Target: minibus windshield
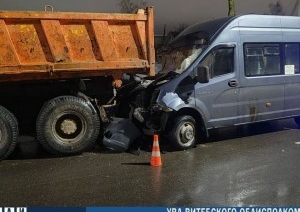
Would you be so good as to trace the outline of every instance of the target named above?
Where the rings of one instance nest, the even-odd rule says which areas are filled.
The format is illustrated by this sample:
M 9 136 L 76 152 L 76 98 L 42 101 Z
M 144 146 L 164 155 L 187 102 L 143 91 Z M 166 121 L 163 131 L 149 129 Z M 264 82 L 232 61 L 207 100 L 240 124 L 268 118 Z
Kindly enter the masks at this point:
M 225 17 L 227 18 L 218 19 L 197 24 L 193 25 L 182 32 L 169 43 L 167 50 L 163 53 L 162 68 L 162 72 L 168 72 L 172 71 L 177 73 L 181 73 L 187 69 L 198 57 L 209 44 L 213 41 L 216 36 L 231 18 Z
M 206 47 L 208 42 L 206 41 L 208 40 L 203 37 L 198 37 L 192 38 L 190 35 L 189 37 L 180 41 L 181 44 L 176 46 L 169 46 L 168 50 L 164 53 L 163 60 L 164 61 L 163 72 L 168 72 L 172 71 L 177 73 L 181 73 L 189 67 L 198 57 L 201 53 Z

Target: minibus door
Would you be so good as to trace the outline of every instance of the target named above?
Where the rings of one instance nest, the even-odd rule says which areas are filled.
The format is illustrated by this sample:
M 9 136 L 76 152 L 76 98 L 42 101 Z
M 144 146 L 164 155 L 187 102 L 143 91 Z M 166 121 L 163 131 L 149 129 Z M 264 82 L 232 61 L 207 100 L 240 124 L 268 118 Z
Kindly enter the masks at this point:
M 197 83 L 195 86 L 195 93 L 197 101 L 197 106 L 206 112 L 207 127 L 209 128 L 233 125 L 236 121 L 237 113 L 237 103 L 239 82 L 238 81 L 238 77 L 234 71 L 234 67 L 235 47 L 232 45 L 222 45 L 215 48 L 211 51 L 207 55 L 198 66 L 198 73 L 200 69 L 206 70 L 209 76 L 209 83 Z

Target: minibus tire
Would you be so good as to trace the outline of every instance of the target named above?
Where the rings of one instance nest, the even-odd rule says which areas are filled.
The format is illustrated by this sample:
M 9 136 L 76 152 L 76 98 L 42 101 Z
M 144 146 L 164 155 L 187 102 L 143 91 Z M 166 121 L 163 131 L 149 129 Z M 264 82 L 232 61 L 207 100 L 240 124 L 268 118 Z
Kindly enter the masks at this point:
M 18 124 L 17 120 L 14 115 L 5 108 L 1 106 L 0 107 L 0 160 L 2 160 L 6 158 L 12 153 L 15 148 L 17 144 L 19 132 L 18 128 Z
M 296 124 L 300 127 L 300 116 L 296 117 L 294 119 Z
M 191 116 L 179 116 L 174 119 L 174 124 L 172 128 L 168 137 L 169 137 L 169 141 L 172 146 L 177 150 L 183 150 L 187 149 L 192 148 L 195 146 L 196 142 L 196 123 L 195 119 Z
M 37 138 L 43 147 L 52 154 L 59 155 L 71 155 L 80 154 L 94 146 L 99 134 L 100 124 L 99 116 L 98 115 L 92 104 L 84 99 L 73 96 L 60 96 L 45 103 L 38 116 L 36 123 Z

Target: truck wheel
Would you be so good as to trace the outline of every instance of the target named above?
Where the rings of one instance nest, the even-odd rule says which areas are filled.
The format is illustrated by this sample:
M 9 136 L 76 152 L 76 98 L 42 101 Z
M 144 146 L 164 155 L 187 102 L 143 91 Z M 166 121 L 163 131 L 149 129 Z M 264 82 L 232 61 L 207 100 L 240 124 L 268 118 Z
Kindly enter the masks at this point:
M 72 96 L 61 96 L 48 101 L 42 108 L 38 116 L 36 124 L 37 138 L 45 149 L 54 154 L 59 155 L 68 155 L 79 154 L 93 146 L 98 137 L 100 125 L 100 121 L 97 113 L 92 105 L 84 99 Z
M 11 112 L 10 112 L 6 109 L 4 107 L 0 106 L 0 160 L 2 160 L 8 157 L 12 151 L 13 151 L 17 144 L 19 131 L 18 130 L 18 125 L 17 120 Z
M 179 150 L 183 150 L 191 148 L 195 146 L 196 142 L 196 123 L 194 118 L 190 116 L 182 116 L 175 118 L 173 127 L 172 128 L 169 135 L 169 139 L 170 143 L 175 149 Z
M 300 126 L 300 116 L 296 117 L 294 119 L 297 125 Z

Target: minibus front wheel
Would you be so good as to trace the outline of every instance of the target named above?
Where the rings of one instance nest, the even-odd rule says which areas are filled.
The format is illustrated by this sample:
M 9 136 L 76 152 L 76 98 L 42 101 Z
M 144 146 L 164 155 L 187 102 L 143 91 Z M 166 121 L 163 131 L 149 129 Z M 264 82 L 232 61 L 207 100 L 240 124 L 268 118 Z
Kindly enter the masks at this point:
M 186 116 L 180 116 L 175 118 L 173 123 L 174 123 L 172 128 L 169 134 L 169 141 L 172 146 L 176 149 L 179 150 L 183 150 L 191 148 L 195 146 L 196 142 L 196 123 L 195 119 L 191 116 L 184 115 Z

